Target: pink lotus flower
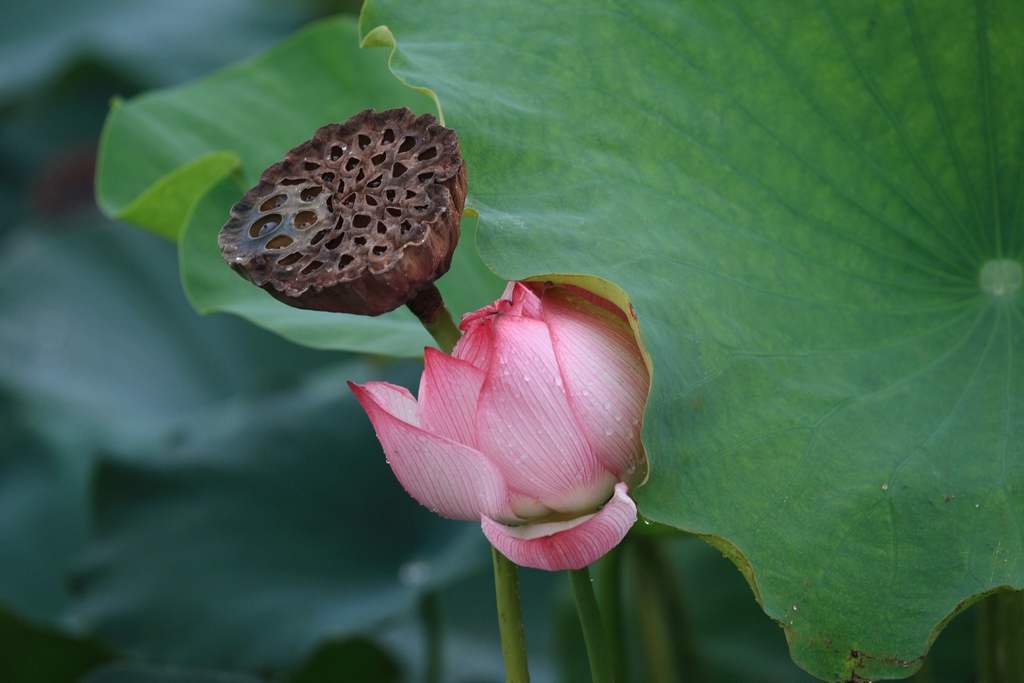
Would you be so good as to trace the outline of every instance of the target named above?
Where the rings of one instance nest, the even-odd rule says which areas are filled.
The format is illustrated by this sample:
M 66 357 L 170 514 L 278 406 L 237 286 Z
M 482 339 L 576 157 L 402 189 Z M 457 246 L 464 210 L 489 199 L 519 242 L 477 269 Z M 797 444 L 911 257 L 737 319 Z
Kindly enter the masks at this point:
M 418 401 L 404 388 L 381 382 L 350 386 L 371 419 L 392 468 L 402 485 L 414 498 L 435 512 L 452 519 L 481 520 L 484 534 L 501 553 L 519 565 L 551 570 L 584 568 L 620 542 L 636 519 L 636 506 L 627 495 L 627 482 L 645 461 L 639 428 L 651 380 L 624 312 L 605 299 L 576 288 L 529 283 L 511 283 L 501 300 L 463 318 L 460 327 L 465 333 L 451 357 L 427 347 Z

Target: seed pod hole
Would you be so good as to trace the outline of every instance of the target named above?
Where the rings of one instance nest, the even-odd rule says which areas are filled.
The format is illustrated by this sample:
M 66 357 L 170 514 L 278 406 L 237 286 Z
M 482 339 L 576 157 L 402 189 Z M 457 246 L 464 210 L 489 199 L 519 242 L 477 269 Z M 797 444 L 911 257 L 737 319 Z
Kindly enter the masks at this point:
M 358 145 L 361 150 L 365 150 L 369 145 L 371 141 L 367 135 L 361 134 L 357 136 Z
M 325 243 L 325 248 L 329 250 L 335 250 L 341 245 L 345 238 L 345 234 L 344 232 Z
M 409 151 L 413 149 L 416 145 L 416 139 L 411 136 L 407 136 L 403 141 L 402 145 L 399 148 L 399 153 L 404 153 Z
M 378 202 L 372 195 L 365 195 L 364 198 L 365 203 L 369 206 L 377 206 Z
M 387 246 L 380 245 L 373 247 L 372 252 L 375 256 L 381 256 L 385 254 L 387 250 Z
M 313 238 L 310 240 L 310 244 L 315 246 L 321 242 L 325 238 L 327 234 L 327 230 L 321 230 L 315 234 Z
M 323 190 L 323 188 L 319 186 L 309 187 L 302 190 L 300 194 L 300 198 L 304 201 L 310 201 L 319 195 L 320 195 Z
M 367 241 L 365 237 L 361 236 L 354 238 L 353 242 L 358 246 L 365 246 Z
M 358 214 L 353 217 L 352 222 L 353 227 L 359 229 L 368 227 L 371 221 L 371 216 L 363 214 Z
M 360 159 L 353 157 L 348 160 L 345 165 L 345 170 L 350 171 L 354 170 L 360 163 Z
M 249 230 L 250 236 L 254 238 L 260 237 L 263 234 L 271 232 L 279 226 L 284 218 L 279 214 L 271 214 L 260 219 L 253 223 Z
M 387 207 L 386 212 L 390 215 L 394 217 L 401 217 L 402 211 L 395 207 Z
M 306 180 L 302 178 L 288 178 L 290 179 L 285 179 L 279 182 L 283 186 L 287 186 L 302 185 L 306 183 Z
M 379 165 L 385 161 L 387 154 L 382 152 L 372 157 L 371 158 L 371 162 L 375 165 Z
M 320 168 L 320 164 L 313 162 L 308 161 L 304 163 L 304 169 L 307 171 L 314 171 Z
M 281 194 L 270 198 L 261 204 L 260 211 L 270 211 L 282 205 L 287 199 L 285 195 Z
M 389 128 L 384 131 L 382 138 L 382 144 L 389 144 L 393 143 L 396 137 L 394 129 Z
M 397 178 L 401 177 L 408 169 L 407 167 L 400 163 L 396 162 L 392 168 L 392 177 Z
M 421 161 L 425 161 L 433 158 L 437 156 L 437 147 L 431 147 L 426 150 L 420 153 L 416 158 Z
M 318 219 L 317 214 L 311 211 L 302 211 L 295 216 L 294 223 L 295 228 L 299 230 L 307 229 L 316 223 Z
M 307 275 L 315 271 L 320 268 L 324 264 L 320 261 L 314 260 L 301 270 L 301 274 Z
M 378 221 L 376 228 L 377 233 L 384 236 L 387 232 L 387 227 L 382 221 Z
M 268 249 L 282 249 L 293 244 L 293 239 L 285 235 L 278 235 L 268 241 L 267 246 Z
M 278 265 L 285 266 L 289 266 L 294 264 L 302 259 L 302 253 L 295 252 L 283 257 L 278 261 Z

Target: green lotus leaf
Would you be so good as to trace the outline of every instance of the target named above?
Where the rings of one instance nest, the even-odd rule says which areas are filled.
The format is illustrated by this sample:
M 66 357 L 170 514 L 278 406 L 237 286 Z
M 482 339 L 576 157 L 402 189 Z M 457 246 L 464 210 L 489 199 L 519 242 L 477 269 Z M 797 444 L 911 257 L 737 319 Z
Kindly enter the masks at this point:
M 649 483 L 635 494 L 646 518 L 704 535 L 740 565 L 766 612 L 784 626 L 796 663 L 829 680 L 900 678 L 913 673 L 948 617 L 989 591 L 1024 586 L 1024 292 L 1020 287 L 1024 229 L 1024 5 L 1009 0 L 859 3 L 826 0 L 610 3 L 537 2 L 513 11 L 495 2 L 368 0 L 360 21 L 368 44 L 393 44 L 390 66 L 405 83 L 433 91 L 473 170 L 469 203 L 481 214 L 477 243 L 486 264 L 509 280 L 557 272 L 593 275 L 620 285 L 634 305 L 655 373 L 643 431 L 651 468 Z

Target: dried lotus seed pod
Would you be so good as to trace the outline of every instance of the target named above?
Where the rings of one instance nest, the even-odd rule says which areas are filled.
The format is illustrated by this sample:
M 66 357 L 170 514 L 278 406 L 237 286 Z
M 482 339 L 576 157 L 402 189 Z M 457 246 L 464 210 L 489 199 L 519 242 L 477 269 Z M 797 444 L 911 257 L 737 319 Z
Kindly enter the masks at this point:
M 460 235 L 459 225 L 468 184 L 456 132 L 440 125 L 432 114 L 417 116 L 403 108 L 379 112 L 367 109 L 342 124 L 328 124 L 265 171 L 257 184 L 232 208 L 231 217 L 221 230 L 219 244 L 224 258 L 234 270 L 281 301 L 298 308 L 369 315 L 380 315 L 409 302 L 448 270 Z

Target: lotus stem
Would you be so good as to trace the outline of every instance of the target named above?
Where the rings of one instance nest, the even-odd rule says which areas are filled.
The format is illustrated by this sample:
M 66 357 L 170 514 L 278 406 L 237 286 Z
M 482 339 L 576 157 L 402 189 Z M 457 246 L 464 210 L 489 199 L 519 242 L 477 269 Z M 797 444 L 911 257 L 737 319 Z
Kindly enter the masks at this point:
M 585 567 L 578 570 L 568 570 L 570 581 L 580 620 L 587 649 L 593 683 L 615 683 L 614 672 L 611 655 L 607 645 L 607 640 L 588 569 Z
M 407 303 L 408 308 L 414 313 L 434 339 L 443 352 L 450 355 L 462 334 L 444 303 L 440 291 L 432 284 L 420 292 L 416 297 Z
M 610 551 L 598 565 L 597 590 L 598 601 L 606 632 L 609 637 L 610 652 L 616 683 L 628 683 L 629 679 L 627 661 L 624 644 L 622 597 L 622 573 L 624 544 L 630 540 L 628 536 L 624 542 Z
M 506 672 L 506 683 L 530 683 L 520 601 L 520 593 L 518 579 L 518 567 L 504 556 L 496 549 L 492 547 L 499 627 Z

